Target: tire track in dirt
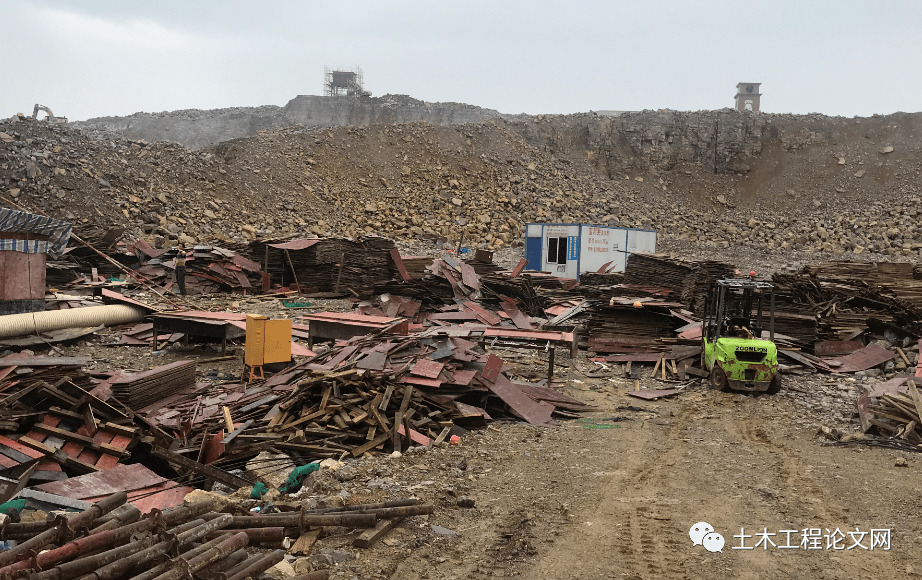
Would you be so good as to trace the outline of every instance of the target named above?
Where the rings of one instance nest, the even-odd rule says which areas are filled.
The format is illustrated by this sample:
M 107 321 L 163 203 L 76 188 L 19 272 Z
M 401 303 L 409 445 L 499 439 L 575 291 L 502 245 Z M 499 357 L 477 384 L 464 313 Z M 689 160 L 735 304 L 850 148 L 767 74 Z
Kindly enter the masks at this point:
M 798 457 L 795 452 L 779 441 L 773 440 L 761 424 L 765 421 L 739 420 L 734 429 L 742 441 L 764 449 L 777 458 L 776 467 L 778 477 L 783 484 L 782 488 L 789 496 L 795 493 L 799 500 L 810 503 L 816 516 L 827 522 L 846 522 L 849 518 L 842 508 L 828 493 L 825 487 L 813 478 L 803 461 Z
M 605 484 L 600 504 L 586 507 L 578 516 L 577 521 L 553 548 L 525 576 L 529 578 L 565 577 L 575 579 L 620 578 L 641 579 L 682 578 L 685 574 L 685 554 L 676 538 L 676 524 L 660 510 L 665 506 L 676 506 L 680 499 L 666 496 L 657 484 L 663 481 L 663 473 L 675 463 L 669 459 L 683 455 L 686 445 L 661 445 L 662 441 L 673 443 L 678 439 L 675 434 L 685 429 L 687 419 L 678 419 L 664 431 L 647 427 L 626 431 L 631 434 L 613 459 L 621 462 L 614 477 Z M 625 497 L 625 493 L 642 495 L 638 497 Z

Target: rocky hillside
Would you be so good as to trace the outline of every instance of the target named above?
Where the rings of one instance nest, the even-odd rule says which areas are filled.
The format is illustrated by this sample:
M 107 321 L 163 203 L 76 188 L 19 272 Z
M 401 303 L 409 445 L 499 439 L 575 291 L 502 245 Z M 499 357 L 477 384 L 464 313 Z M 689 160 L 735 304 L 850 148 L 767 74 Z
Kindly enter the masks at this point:
M 20 203 L 78 222 L 78 228 L 121 225 L 160 244 L 184 235 L 187 241 L 236 241 L 295 232 L 319 235 L 377 233 L 402 239 L 445 238 L 456 242 L 463 231 L 468 243 L 501 248 L 520 243 L 524 223 L 531 221 L 604 223 L 659 229 L 661 247 L 746 248 L 763 252 L 819 252 L 826 255 L 883 256 L 917 260 L 922 241 L 918 223 L 921 115 L 903 114 L 861 119 L 738 113 L 726 110 L 694 113 L 648 111 L 607 118 L 593 115 L 545 116 L 444 125 L 421 122 L 338 127 L 308 131 L 302 128 L 275 129 L 193 151 L 175 144 L 138 142 L 129 139 L 95 140 L 79 130 L 28 120 L 0 121 L 0 189 Z
M 262 130 L 290 127 L 306 129 L 352 125 L 360 126 L 381 123 L 400 123 L 420 121 L 436 124 L 475 122 L 501 116 L 497 111 L 459 103 L 428 103 L 403 95 L 386 95 L 382 97 L 329 97 L 302 95 L 291 100 L 284 106 L 241 107 L 211 110 L 186 110 L 156 113 L 137 113 L 124 117 L 101 117 L 71 124 L 98 138 L 125 138 L 150 142 L 167 141 L 180 144 L 194 150 L 232 139 L 251 136 Z

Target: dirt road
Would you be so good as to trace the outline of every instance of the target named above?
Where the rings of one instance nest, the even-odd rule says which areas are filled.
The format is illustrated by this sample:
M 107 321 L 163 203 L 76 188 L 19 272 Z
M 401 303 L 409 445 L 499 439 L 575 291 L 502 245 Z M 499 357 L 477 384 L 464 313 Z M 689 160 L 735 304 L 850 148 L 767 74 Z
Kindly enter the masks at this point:
M 600 406 L 600 412 L 586 420 L 569 422 L 557 429 L 543 430 L 519 424 L 493 427 L 461 447 L 428 452 L 426 465 L 447 468 L 464 456 L 469 463 L 461 490 L 477 500 L 478 510 L 456 510 L 431 521 L 460 532 L 459 537 L 431 537 L 390 570 L 382 570 L 383 578 L 485 578 L 498 577 L 599 579 L 606 578 L 825 578 L 913 577 L 922 571 L 922 558 L 916 549 L 922 538 L 917 480 L 921 462 L 914 456 L 908 457 L 908 467 L 894 466 L 901 453 L 892 450 L 823 445 L 809 430 L 792 425 L 793 403 L 781 397 L 749 397 L 712 391 L 702 386 L 673 400 L 645 402 L 625 396 L 627 385 L 618 380 L 583 384 L 577 395 Z M 711 552 L 691 541 L 688 530 L 697 522 L 707 522 L 726 539 L 722 552 Z M 890 550 L 857 533 L 872 529 L 890 529 Z M 753 550 L 739 550 L 741 529 L 745 529 L 745 547 L 753 547 L 764 532 L 772 542 Z M 806 527 L 809 545 L 819 549 L 800 547 Z M 827 550 L 828 535 L 835 541 Z

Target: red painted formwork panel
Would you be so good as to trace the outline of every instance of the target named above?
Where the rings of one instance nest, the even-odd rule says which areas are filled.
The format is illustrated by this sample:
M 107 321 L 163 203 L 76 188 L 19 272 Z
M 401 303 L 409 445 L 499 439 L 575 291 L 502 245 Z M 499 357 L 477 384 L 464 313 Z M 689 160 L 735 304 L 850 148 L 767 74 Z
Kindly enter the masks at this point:
M 12 251 L 0 251 L 0 300 L 34 300 L 43 299 L 45 295 L 45 281 L 46 255 L 41 253 L 31 254 Z

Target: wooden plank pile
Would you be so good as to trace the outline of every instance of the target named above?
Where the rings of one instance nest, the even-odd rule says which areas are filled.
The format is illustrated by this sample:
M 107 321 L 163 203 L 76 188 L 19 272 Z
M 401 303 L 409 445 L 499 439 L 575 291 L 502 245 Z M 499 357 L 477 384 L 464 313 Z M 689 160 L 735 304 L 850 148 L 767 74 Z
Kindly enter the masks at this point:
M 195 386 L 196 365 L 194 360 L 179 361 L 140 373 L 121 374 L 107 381 L 113 396 L 129 408 L 142 408 L 159 401 L 173 393 L 186 391 Z
M 585 323 L 585 328 L 589 341 L 589 349 L 598 352 L 633 352 L 639 349 L 647 349 L 661 345 L 663 339 L 675 339 L 677 329 L 688 322 L 675 316 L 671 308 L 678 305 L 654 301 L 645 301 L 639 309 L 630 304 L 596 302 L 588 312 L 589 316 Z
M 718 279 L 732 278 L 735 270 L 731 265 L 716 261 L 692 261 L 670 258 L 663 254 L 629 254 L 624 274 L 624 284 L 648 285 L 654 282 L 658 286 L 672 290 L 679 301 L 695 312 L 702 313 L 704 308 L 704 299 L 709 287 Z
M 376 236 L 367 236 L 355 239 L 335 238 L 304 239 L 300 238 L 270 239 L 251 242 L 249 252 L 251 259 L 264 263 L 273 283 L 288 286 L 296 284 L 311 292 L 338 292 L 351 290 L 355 292 L 392 279 L 397 271 L 389 252 L 395 248 L 393 240 Z M 289 246 L 282 249 L 276 246 Z
M 902 439 L 914 445 L 922 445 L 922 401 L 917 385 L 918 379 L 903 376 L 879 385 L 873 392 L 864 394 L 857 402 L 863 432 L 875 431 L 879 434 L 887 437 Z
M 261 268 L 259 264 L 235 252 L 216 246 L 201 245 L 186 249 L 186 273 L 185 282 L 188 293 L 194 294 L 243 291 L 259 287 Z M 173 292 L 178 293 L 175 275 L 175 262 L 179 249 L 160 250 L 152 251 L 142 247 L 136 249 L 138 257 L 144 260 L 144 264 L 136 271 L 155 284 L 162 286 Z M 151 252 L 156 256 L 150 257 Z

